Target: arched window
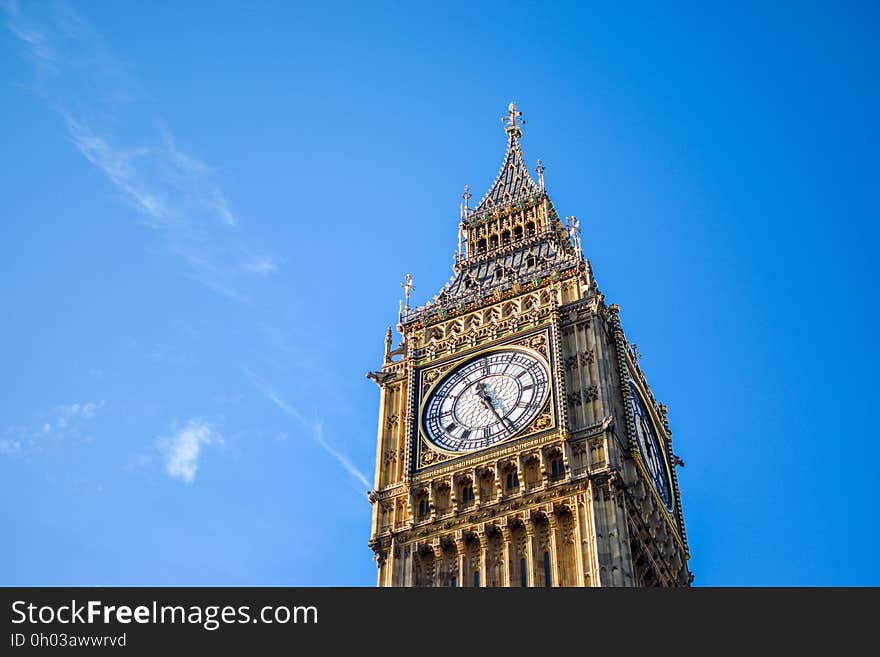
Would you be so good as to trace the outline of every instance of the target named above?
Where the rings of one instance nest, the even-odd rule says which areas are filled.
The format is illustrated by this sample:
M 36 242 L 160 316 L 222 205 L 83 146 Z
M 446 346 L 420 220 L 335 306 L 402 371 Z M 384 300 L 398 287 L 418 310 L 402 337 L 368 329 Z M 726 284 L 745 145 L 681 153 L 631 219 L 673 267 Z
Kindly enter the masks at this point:
M 514 229 L 514 239 L 517 240 L 522 239 L 523 235 L 523 230 L 522 226 L 516 226 Z
M 565 476 L 565 464 L 561 455 L 557 453 L 551 457 L 551 479 L 557 479 Z
M 535 235 L 535 226 L 534 222 L 528 222 L 526 225 L 526 232 L 527 236 L 531 236 Z
M 521 587 L 527 587 L 526 560 L 525 558 L 520 558 L 520 579 Z
M 537 457 L 529 457 L 525 464 L 525 482 L 527 489 L 531 489 L 538 485 L 540 478 L 540 464 Z
M 506 487 L 506 491 L 513 491 L 519 487 L 519 483 L 518 474 L 516 470 L 509 470 L 506 475 L 506 481 L 505 479 Z
M 445 515 L 450 509 L 450 490 L 448 484 L 443 484 L 436 489 L 435 496 L 435 507 L 438 515 Z
M 425 517 L 429 515 L 430 511 L 430 502 L 427 496 L 423 495 L 419 498 L 418 509 L 418 515 L 420 519 Z
M 549 552 L 545 551 L 544 554 L 544 563 L 545 585 L 548 588 L 552 586 L 551 574 L 550 561 L 550 556 Z
M 473 484 L 469 480 L 465 480 L 459 491 L 459 503 L 461 507 L 466 507 L 471 505 L 475 499 Z
M 494 474 L 490 472 L 486 472 L 482 474 L 479 481 L 480 489 L 481 503 L 487 503 L 492 501 L 495 496 L 495 481 Z
M 498 234 L 494 234 L 490 236 L 489 241 L 489 247 L 490 249 L 494 249 L 498 247 Z
M 486 246 L 487 244 L 485 238 L 481 238 L 477 243 L 477 253 L 482 253 L 486 251 Z
M 505 230 L 504 232 L 503 230 L 501 237 L 501 241 L 502 245 L 505 245 L 510 243 L 511 239 L 511 234 L 509 230 Z

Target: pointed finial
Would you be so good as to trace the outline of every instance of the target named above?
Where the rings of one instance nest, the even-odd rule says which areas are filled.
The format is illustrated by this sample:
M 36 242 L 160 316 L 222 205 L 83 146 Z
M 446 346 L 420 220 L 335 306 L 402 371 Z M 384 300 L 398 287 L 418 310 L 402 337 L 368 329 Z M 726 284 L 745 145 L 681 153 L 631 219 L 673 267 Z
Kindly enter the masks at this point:
M 525 122 L 522 118 L 522 112 L 518 110 L 515 103 L 512 102 L 509 104 L 507 116 L 501 118 L 503 123 L 505 123 L 505 129 L 510 139 L 517 139 L 522 137 L 522 131 L 520 126 L 525 124 Z
M 582 250 L 580 234 L 580 223 L 576 216 L 567 217 L 567 226 L 570 239 L 578 254 L 578 255 L 582 255 Z
M 464 207 L 467 214 L 469 211 L 469 201 L 472 196 L 470 190 L 469 185 L 465 185 L 464 190 L 462 197 L 464 201 Z
M 401 285 L 404 290 L 405 298 L 405 303 L 404 310 L 409 310 L 410 306 L 409 304 L 411 293 L 415 288 L 411 274 L 407 273 Z
M 538 158 L 536 169 L 537 174 L 538 172 L 540 189 L 543 191 L 545 187 L 544 180 L 544 175 L 545 168 L 542 163 L 542 161 Z
M 384 347 L 384 363 L 388 363 L 391 361 L 392 339 L 392 328 L 388 326 L 385 338 Z

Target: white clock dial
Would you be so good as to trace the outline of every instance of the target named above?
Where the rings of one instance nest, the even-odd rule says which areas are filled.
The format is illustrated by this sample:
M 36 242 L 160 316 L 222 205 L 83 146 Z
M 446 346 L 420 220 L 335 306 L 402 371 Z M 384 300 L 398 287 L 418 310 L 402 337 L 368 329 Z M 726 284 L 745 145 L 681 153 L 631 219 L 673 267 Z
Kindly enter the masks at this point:
M 437 384 L 425 404 L 422 417 L 422 428 L 433 443 L 448 451 L 461 452 L 487 448 L 516 434 L 535 418 L 542 408 L 548 393 L 548 370 L 541 359 L 527 351 L 513 348 L 491 352 L 475 358 L 456 368 Z
M 654 429 L 653 423 L 642 400 L 640 392 L 631 378 L 629 381 L 631 405 L 634 417 L 637 443 L 644 464 L 654 486 L 667 508 L 672 509 L 672 501 L 671 488 L 660 441 Z

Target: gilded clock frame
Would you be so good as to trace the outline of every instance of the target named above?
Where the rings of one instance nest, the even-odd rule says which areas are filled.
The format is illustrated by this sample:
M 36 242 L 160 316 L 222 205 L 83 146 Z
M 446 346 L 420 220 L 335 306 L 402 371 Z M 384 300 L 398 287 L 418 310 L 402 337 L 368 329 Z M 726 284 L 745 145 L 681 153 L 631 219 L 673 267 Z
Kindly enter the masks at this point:
M 479 346 L 421 367 L 417 371 L 418 396 L 413 435 L 414 439 L 414 472 L 428 469 L 440 463 L 454 459 L 488 453 L 495 449 L 535 435 L 556 431 L 558 424 L 557 386 L 554 374 L 550 325 L 512 338 L 508 337 L 493 344 Z M 519 350 L 537 359 L 546 368 L 547 382 L 547 392 L 540 409 L 528 423 L 514 434 L 490 446 L 469 451 L 450 451 L 434 444 L 425 433 L 423 426 L 423 415 L 426 404 L 432 393 L 445 379 L 450 372 L 481 356 L 499 351 L 506 351 L 512 349 Z

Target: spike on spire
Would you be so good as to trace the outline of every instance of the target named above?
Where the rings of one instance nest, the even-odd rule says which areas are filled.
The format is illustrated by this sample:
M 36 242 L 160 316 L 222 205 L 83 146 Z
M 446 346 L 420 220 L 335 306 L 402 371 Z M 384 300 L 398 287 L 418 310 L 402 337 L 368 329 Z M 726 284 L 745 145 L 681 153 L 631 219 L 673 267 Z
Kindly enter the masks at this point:
M 514 204 L 543 191 L 530 175 L 528 168 L 525 164 L 519 140 L 522 136 L 521 125 L 526 122 L 522 119 L 522 112 L 517 109 L 515 103 L 510 103 L 507 115 L 501 119 L 505 124 L 505 130 L 509 136 L 504 162 L 492 186 L 471 214 L 477 214 Z
M 545 168 L 540 159 L 538 159 L 536 169 L 537 174 L 538 172 L 539 180 L 539 185 L 542 192 L 545 188 L 544 179 L 544 174 Z
M 502 118 L 502 122 L 505 123 L 505 129 L 510 140 L 518 139 L 522 137 L 521 125 L 525 125 L 525 121 L 522 117 L 522 112 L 517 109 L 515 102 L 511 102 L 508 108 L 508 112 L 506 116 Z

